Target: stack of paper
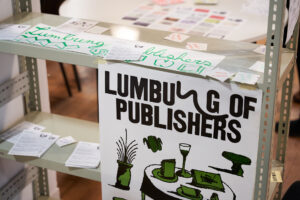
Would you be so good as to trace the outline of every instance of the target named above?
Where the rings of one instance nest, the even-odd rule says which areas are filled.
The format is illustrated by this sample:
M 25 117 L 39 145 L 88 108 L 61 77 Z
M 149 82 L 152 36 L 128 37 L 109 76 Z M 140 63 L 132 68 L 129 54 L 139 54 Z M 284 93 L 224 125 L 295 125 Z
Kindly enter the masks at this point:
M 78 142 L 78 143 L 75 149 L 71 155 L 68 159 L 65 164 L 68 167 L 89 168 L 97 168 L 100 162 L 100 151 L 99 144 L 86 142 Z
M 50 133 L 36 131 L 24 130 L 20 135 L 19 139 L 18 140 L 10 150 L 8 153 L 10 155 L 31 156 L 36 157 L 41 157 L 55 142 L 59 137 L 58 135 L 54 135 Z
M 13 127 L 3 133 L 0 134 L 0 141 L 4 141 L 5 140 L 11 143 L 15 144 L 18 140 L 20 136 L 20 134 L 24 131 L 22 130 L 40 131 L 44 130 L 45 128 L 45 127 L 35 124 L 34 124 L 30 122 L 24 121 Z

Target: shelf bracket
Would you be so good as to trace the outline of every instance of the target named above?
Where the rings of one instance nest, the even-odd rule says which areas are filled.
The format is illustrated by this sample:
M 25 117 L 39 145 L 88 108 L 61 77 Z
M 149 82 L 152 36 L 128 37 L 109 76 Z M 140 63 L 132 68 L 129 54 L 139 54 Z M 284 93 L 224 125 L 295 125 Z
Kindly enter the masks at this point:
M 33 181 L 38 179 L 38 168 L 36 167 L 32 167 L 32 166 L 24 169 L 20 172 L 13 178 L 4 186 L 0 189 L 0 200 L 11 200 L 29 184 Z
M 32 10 L 31 0 L 12 0 L 13 13 L 14 15 L 20 13 L 29 12 L 33 11 Z
M 25 101 L 25 113 L 29 113 L 33 111 L 41 111 L 40 94 L 39 88 L 38 73 L 37 60 L 34 58 L 19 56 L 19 59 L 20 71 L 27 71 L 28 75 L 29 83 L 29 91 L 28 93 L 24 95 Z
M 0 85 L 0 107 L 1 107 L 13 99 L 29 90 L 29 84 L 28 73 L 25 71 L 14 78 L 12 79 L 7 81 Z

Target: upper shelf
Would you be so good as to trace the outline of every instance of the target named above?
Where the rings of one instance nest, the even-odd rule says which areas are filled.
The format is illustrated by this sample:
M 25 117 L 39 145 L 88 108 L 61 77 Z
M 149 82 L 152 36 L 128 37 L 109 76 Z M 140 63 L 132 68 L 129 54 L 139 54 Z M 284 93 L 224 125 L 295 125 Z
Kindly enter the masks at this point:
M 218 64 L 218 67 L 234 69 L 236 71 L 253 72 L 247 69 L 257 61 L 264 61 L 264 55 L 258 54 L 252 51 L 259 46 L 252 43 L 228 41 L 226 40 L 213 39 L 204 37 L 190 36 L 187 40 L 187 42 L 194 42 L 207 43 L 208 47 L 207 52 L 216 54 L 225 55 L 226 57 L 222 62 Z M 8 41 L 0 41 L 0 52 L 20 55 L 37 58 L 50 60 L 67 63 L 97 68 L 99 62 L 106 62 L 99 57 L 73 52 L 49 48 L 27 44 Z M 164 31 L 155 30 L 126 26 L 118 25 L 109 23 L 99 22 L 99 26 L 110 28 L 102 35 L 114 36 L 112 37 L 124 39 L 124 34 L 120 34 L 120 30 L 128 30 L 135 33 L 136 37 L 127 39 L 169 46 L 172 47 L 185 49 L 186 42 L 179 43 L 170 41 L 163 39 L 171 33 Z M 3 21 L 2 23 L 10 23 L 35 25 L 41 23 L 53 26 L 56 26 L 61 24 L 68 20 L 69 18 L 54 15 L 35 13 L 28 13 L 26 14 L 22 14 L 11 17 Z M 283 49 L 280 73 L 280 84 L 284 80 L 293 65 L 292 64 L 294 53 L 286 49 Z M 258 86 L 261 87 L 263 77 L 263 73 L 257 73 L 261 75 Z M 195 76 L 199 76 L 199 75 L 180 72 L 186 75 Z
M 12 144 L 8 142 L 2 142 L 0 145 L 0 156 L 9 159 L 39 167 L 50 169 L 64 173 L 82 177 L 97 181 L 100 181 L 100 166 L 95 169 L 86 169 L 66 167 L 65 162 L 71 154 L 76 147 L 76 143 L 61 148 L 55 144 L 50 147 L 41 158 L 30 157 L 24 156 L 15 156 L 7 154 L 12 146 Z M 46 127 L 44 131 L 52 133 L 61 136 L 59 137 L 71 136 L 77 141 L 82 141 L 98 143 L 100 142 L 99 137 L 99 127 L 98 123 L 95 123 L 77 119 L 52 114 L 37 112 L 33 112 L 26 116 L 23 120 L 25 120 Z

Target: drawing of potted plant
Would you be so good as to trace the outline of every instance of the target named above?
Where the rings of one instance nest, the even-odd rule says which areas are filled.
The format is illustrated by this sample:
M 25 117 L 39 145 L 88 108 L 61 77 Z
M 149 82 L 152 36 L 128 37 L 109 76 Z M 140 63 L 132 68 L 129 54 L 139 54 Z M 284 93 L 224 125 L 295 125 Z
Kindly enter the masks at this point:
M 131 169 L 134 165 L 132 163 L 136 156 L 136 152 L 138 148 L 136 140 L 134 140 L 129 143 L 127 140 L 127 129 L 125 129 L 126 134 L 125 137 L 125 141 L 123 137 L 122 137 L 116 142 L 117 146 L 118 161 L 117 159 L 118 167 L 116 181 L 115 187 L 116 187 L 123 190 L 128 190 L 130 189 L 129 184 L 130 186 L 131 176 Z

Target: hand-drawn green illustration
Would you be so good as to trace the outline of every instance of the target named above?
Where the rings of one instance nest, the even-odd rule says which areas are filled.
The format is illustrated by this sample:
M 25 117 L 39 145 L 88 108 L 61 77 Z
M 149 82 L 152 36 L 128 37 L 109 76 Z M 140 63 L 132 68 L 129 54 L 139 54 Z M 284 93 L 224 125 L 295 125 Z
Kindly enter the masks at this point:
M 115 187 L 116 187 L 123 190 L 128 190 L 130 189 L 129 184 L 130 186 L 131 176 L 131 168 L 133 167 L 132 163 L 136 156 L 136 152 L 138 148 L 136 140 L 134 140 L 129 143 L 127 140 L 127 129 L 125 129 L 126 134 L 125 137 L 125 141 L 122 136 L 116 143 L 118 147 L 117 146 L 118 161 L 117 159 L 118 167 L 116 181 Z
M 179 168 L 174 167 L 175 163 L 175 159 L 166 159 L 161 162 L 161 164 L 153 164 L 146 167 L 144 171 L 144 175 L 140 190 L 142 196 L 142 200 L 145 200 L 146 196 L 150 197 L 155 200 L 165 199 L 172 200 L 186 199 L 195 200 L 217 200 L 221 199 L 232 200 L 236 200 L 236 196 L 233 190 L 222 180 L 221 175 L 209 172 L 192 169 L 192 177 L 188 178 L 178 176 L 174 171 Z
M 230 171 L 230 169 L 224 169 L 216 167 L 210 166 L 208 166 L 216 170 L 228 173 L 239 176 L 243 177 L 244 172 L 242 168 L 242 165 L 250 165 L 251 163 L 251 159 L 245 156 L 237 154 L 230 152 L 224 151 L 222 154 L 223 157 L 231 161 L 233 164 Z
M 211 189 L 216 191 L 220 191 L 224 192 L 224 188 L 222 179 L 221 178 L 220 174 L 218 174 L 202 171 L 193 169 L 192 171 L 191 169 L 193 179 L 191 185 L 202 188 Z
M 91 46 L 87 48 L 91 49 L 88 51 L 93 55 L 101 57 L 105 57 L 109 51 L 110 50 L 104 49 L 99 48 L 103 46 L 104 45 L 98 45 L 96 46 Z
M 182 186 L 178 187 L 176 191 L 178 195 L 192 200 L 203 200 L 203 195 L 202 195 L 200 190 L 198 189 L 192 188 L 187 186 L 181 185 Z
M 178 177 L 175 173 L 176 160 L 174 159 L 166 159 L 161 161 L 161 168 L 157 168 L 152 171 L 153 176 L 157 179 L 164 182 L 172 183 L 177 182 L 178 178 Z
M 118 197 L 113 197 L 113 200 L 126 200 L 126 199 Z
M 210 200 L 219 200 L 218 194 L 217 193 L 213 193 L 210 198 Z
M 186 170 L 185 169 L 186 159 L 190 151 L 191 147 L 191 145 L 189 144 L 184 143 L 180 143 L 179 146 L 180 151 L 183 157 L 183 160 L 182 169 L 176 172 L 177 175 L 182 177 L 189 178 L 191 177 L 191 174 Z
M 145 200 L 146 196 L 148 196 L 155 200 L 163 199 L 174 200 L 182 199 L 199 200 L 219 200 L 220 196 L 222 198 L 227 197 L 225 199 L 236 200 L 236 196 L 234 192 L 222 179 L 220 174 L 194 169 L 192 169 L 190 174 L 185 168 L 185 164 L 187 156 L 191 149 L 191 144 L 181 143 L 179 145 L 180 152 L 183 157 L 183 163 L 181 168 L 176 167 L 176 159 L 166 159 L 162 160 L 160 164 L 152 164 L 146 167 L 144 171 L 144 175 L 140 190 L 142 196 L 142 200 Z
M 150 47 L 142 54 L 144 55 L 151 56 L 151 55 L 158 58 L 176 61 L 180 61 L 184 63 L 195 64 L 202 64 L 209 67 L 213 64 L 209 61 L 205 60 L 192 59 L 189 57 L 189 53 L 187 52 L 180 53 L 180 55 L 179 56 L 169 53 L 167 48 L 163 49 L 159 49 L 158 47 Z
M 163 68 L 168 68 L 174 65 L 175 62 L 168 59 L 156 59 L 154 62 L 154 66 L 160 67 Z
M 155 136 L 148 136 L 148 137 L 143 139 L 143 143 L 146 144 L 147 144 L 148 149 L 151 149 L 152 151 L 152 152 L 156 153 L 154 152 L 161 151 L 162 149 L 162 144 L 163 144 L 160 138 L 159 138 Z

